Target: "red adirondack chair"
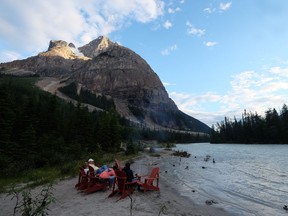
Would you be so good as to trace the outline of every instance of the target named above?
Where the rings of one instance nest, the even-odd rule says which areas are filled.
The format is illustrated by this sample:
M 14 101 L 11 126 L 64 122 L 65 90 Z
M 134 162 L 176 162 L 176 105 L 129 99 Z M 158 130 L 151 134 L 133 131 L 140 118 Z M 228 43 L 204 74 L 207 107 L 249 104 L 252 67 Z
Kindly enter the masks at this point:
M 93 167 L 89 166 L 88 179 L 88 184 L 86 189 L 85 192 L 87 194 L 98 191 L 100 190 L 105 191 L 108 189 L 109 185 L 109 180 L 107 179 L 100 179 L 98 175 L 95 175 L 95 171 L 94 171 Z
M 135 186 L 137 186 L 136 182 L 126 182 L 127 179 L 126 174 L 126 173 L 118 169 L 116 169 L 115 172 L 116 176 L 116 180 L 114 182 L 111 194 L 107 197 L 111 197 L 118 193 L 120 194 L 120 198 L 118 200 L 122 199 L 129 195 L 133 193 L 135 189 Z M 116 187 L 117 185 L 117 189 Z
M 77 190 L 83 190 L 87 188 L 88 186 L 88 177 L 84 170 L 84 166 L 81 166 L 80 169 L 79 173 L 78 182 L 75 186 L 76 189 L 77 187 Z
M 137 183 L 138 185 L 143 188 L 144 192 L 146 192 L 148 190 L 153 190 L 158 191 L 160 190 L 159 185 L 159 167 L 154 167 L 151 172 L 151 173 L 148 178 L 143 178 L 146 176 L 138 176 L 139 181 L 138 179 Z M 145 179 L 143 180 L 145 181 L 141 181 L 141 178 Z
M 122 170 L 124 168 L 120 161 L 121 160 L 115 159 L 115 167 L 116 165 L 117 169 Z

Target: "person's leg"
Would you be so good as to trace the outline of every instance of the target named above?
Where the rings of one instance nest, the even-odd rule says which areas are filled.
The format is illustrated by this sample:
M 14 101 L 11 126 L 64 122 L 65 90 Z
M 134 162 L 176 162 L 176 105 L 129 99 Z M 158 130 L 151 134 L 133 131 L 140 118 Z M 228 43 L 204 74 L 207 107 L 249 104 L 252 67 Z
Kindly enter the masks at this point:
M 110 176 L 109 179 L 109 186 L 110 188 L 113 184 L 115 180 L 115 176 Z

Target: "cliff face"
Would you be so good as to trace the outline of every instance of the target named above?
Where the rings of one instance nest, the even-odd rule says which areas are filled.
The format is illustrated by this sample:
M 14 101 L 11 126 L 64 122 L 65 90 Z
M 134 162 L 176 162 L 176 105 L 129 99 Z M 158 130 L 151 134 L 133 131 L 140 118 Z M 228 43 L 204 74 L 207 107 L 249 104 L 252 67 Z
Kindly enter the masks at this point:
M 73 44 L 62 41 L 50 41 L 48 50 L 36 56 L 23 60 L 18 60 L 0 65 L 0 68 L 5 68 L 6 72 L 17 69 L 22 69 L 31 71 L 41 76 L 46 76 L 60 78 L 69 78 L 69 83 L 74 82 L 80 86 L 96 94 L 99 94 L 113 99 L 118 113 L 126 118 L 153 128 L 157 127 L 161 127 L 174 129 L 189 130 L 200 132 L 209 132 L 209 127 L 201 122 L 179 111 L 176 105 L 169 97 L 161 81 L 155 72 L 151 68 L 144 59 L 131 50 L 112 42 L 106 36 L 102 36 L 77 49 Z
M 157 111 L 164 110 L 177 110 L 175 103 L 170 99 L 162 83 L 157 75 L 141 57 L 132 51 L 124 47 L 117 45 L 113 45 L 87 63 L 81 68 L 75 71 L 72 78 L 83 85 L 82 86 L 95 92 L 110 96 L 115 99 L 116 107 L 123 107 L 124 104 L 137 107 L 148 111 L 153 110 Z M 119 112 L 124 115 L 127 110 L 118 109 Z

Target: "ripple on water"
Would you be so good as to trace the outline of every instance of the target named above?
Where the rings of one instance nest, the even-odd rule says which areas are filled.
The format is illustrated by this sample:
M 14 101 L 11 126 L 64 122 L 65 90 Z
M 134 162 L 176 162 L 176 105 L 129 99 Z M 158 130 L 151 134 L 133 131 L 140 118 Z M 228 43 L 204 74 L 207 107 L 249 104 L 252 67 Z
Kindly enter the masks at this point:
M 282 207 L 288 202 L 288 180 L 287 176 L 288 170 L 288 161 L 287 159 L 288 145 L 235 145 L 219 144 L 215 145 L 198 143 L 200 144 L 177 145 L 176 149 L 187 151 L 193 155 L 189 158 L 184 158 L 180 161 L 178 157 L 170 158 L 170 162 L 175 165 L 173 173 L 177 178 L 179 185 L 182 185 L 182 193 L 188 195 L 197 203 L 202 204 L 208 199 L 212 199 L 218 201 L 218 205 L 231 212 L 235 215 L 256 215 L 262 216 L 279 215 L 279 216 L 288 214 Z M 211 155 L 211 161 L 204 162 L 206 155 Z M 212 164 L 212 158 L 215 158 L 216 163 Z M 185 169 L 188 165 L 189 169 Z M 204 165 L 205 169 L 201 169 Z

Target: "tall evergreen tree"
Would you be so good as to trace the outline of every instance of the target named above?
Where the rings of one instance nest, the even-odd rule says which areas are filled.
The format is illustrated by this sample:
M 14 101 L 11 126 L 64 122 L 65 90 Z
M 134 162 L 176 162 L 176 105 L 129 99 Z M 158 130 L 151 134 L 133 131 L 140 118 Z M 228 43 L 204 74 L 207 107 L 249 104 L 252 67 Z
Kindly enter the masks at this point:
M 14 126 L 15 114 L 13 111 L 13 109 L 11 101 L 11 96 L 9 93 L 9 89 L 4 86 L 0 86 L 0 142 L 3 144 L 0 146 L 5 148 L 5 145 L 9 142 L 12 135 L 12 131 Z

